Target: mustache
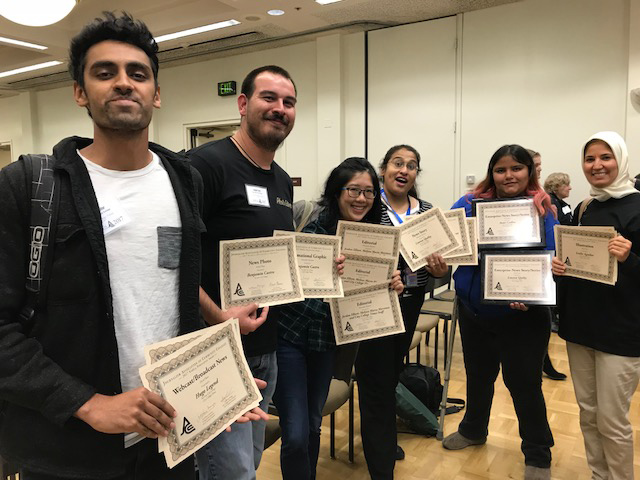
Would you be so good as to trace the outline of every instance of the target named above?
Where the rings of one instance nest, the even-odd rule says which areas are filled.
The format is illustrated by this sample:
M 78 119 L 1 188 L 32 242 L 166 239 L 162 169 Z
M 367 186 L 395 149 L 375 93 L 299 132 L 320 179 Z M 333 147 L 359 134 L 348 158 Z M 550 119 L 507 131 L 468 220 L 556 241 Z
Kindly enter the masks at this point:
M 137 103 L 139 103 L 138 99 L 134 98 L 132 95 L 124 94 L 126 95 L 118 94 L 113 96 L 108 99 L 107 103 L 114 101 L 121 100 L 128 100 L 133 101 Z
M 267 120 L 274 120 L 278 121 L 282 123 L 286 126 L 290 123 L 288 119 L 285 115 L 275 112 L 273 113 L 264 117 Z

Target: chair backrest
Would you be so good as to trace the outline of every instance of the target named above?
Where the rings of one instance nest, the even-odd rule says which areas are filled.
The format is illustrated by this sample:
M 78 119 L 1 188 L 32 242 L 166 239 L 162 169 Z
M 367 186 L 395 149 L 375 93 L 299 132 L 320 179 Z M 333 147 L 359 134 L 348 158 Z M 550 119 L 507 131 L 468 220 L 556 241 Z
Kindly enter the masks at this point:
M 449 266 L 448 272 L 443 276 L 438 278 L 434 277 L 429 277 L 427 282 L 426 289 L 426 293 L 428 294 L 428 298 L 433 297 L 434 291 L 439 288 L 445 286 L 450 287 L 451 281 L 452 272 L 452 268 Z

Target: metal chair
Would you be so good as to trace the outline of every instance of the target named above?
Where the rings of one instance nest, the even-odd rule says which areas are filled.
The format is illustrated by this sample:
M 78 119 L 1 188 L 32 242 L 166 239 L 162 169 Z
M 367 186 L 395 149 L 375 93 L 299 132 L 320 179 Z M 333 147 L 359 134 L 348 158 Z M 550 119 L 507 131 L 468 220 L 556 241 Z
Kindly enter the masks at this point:
M 435 278 L 431 277 L 427 286 L 427 292 L 428 296 L 425 300 L 421 309 L 421 314 L 435 315 L 444 320 L 443 330 L 444 336 L 444 366 L 447 367 L 448 339 L 448 322 L 451 320 L 454 306 L 454 302 L 445 300 L 439 300 L 434 297 L 434 291 L 438 288 L 450 284 L 451 278 L 451 267 L 448 274 L 439 278 Z M 434 359 L 434 368 L 437 368 L 437 354 Z
M 350 464 L 354 462 L 354 381 L 352 378 L 348 383 L 334 378 L 331 381 L 329 392 L 322 414 L 323 416 L 330 415 L 330 454 L 331 458 L 335 459 L 335 417 L 336 411 L 348 401 L 349 416 L 348 420 L 349 438 L 348 437 L 349 459 Z
M 417 321 L 416 330 L 422 333 L 425 338 L 425 348 L 428 352 L 428 346 L 431 330 L 434 330 L 435 334 L 434 345 L 434 359 L 437 359 L 438 353 L 438 330 L 439 316 L 430 314 L 420 314 Z M 418 360 L 420 357 L 420 345 L 417 346 Z
M 348 383 L 344 381 L 332 378 L 326 402 L 322 412 L 323 416 L 330 415 L 330 456 L 335 460 L 335 412 L 348 401 L 349 403 L 349 459 L 350 463 L 354 463 L 354 380 L 350 379 Z M 279 424 L 279 419 L 273 418 L 268 420 L 265 435 L 265 450 L 279 439 L 281 435 L 281 430 Z M 276 406 L 272 404 L 268 408 L 268 413 L 277 417 L 278 413 Z
M 416 362 L 419 363 L 420 357 L 420 346 L 422 338 L 422 332 L 417 329 L 414 332 L 412 337 L 411 342 L 405 356 L 405 363 L 410 363 L 409 357 L 412 350 L 417 349 L 416 354 Z

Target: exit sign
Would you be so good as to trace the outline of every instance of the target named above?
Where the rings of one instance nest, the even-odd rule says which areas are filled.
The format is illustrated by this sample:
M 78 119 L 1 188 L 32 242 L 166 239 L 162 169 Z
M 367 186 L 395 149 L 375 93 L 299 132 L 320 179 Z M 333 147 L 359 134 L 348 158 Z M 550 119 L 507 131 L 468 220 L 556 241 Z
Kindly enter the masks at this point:
M 236 82 L 234 81 L 227 81 L 223 82 L 219 82 L 218 85 L 218 95 L 220 96 L 224 96 L 235 95 L 236 93 Z

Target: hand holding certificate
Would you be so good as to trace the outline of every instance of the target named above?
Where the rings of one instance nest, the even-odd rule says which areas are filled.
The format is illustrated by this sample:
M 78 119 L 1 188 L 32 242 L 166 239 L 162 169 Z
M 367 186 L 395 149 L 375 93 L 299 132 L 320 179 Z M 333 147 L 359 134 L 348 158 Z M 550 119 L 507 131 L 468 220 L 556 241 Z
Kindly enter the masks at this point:
M 556 246 L 556 255 L 565 265 L 564 275 L 612 285 L 616 284 L 618 271 L 618 261 L 609 251 L 609 241 L 618 235 L 613 227 L 564 226 L 556 225 L 554 229 Z
M 439 208 L 434 208 L 416 216 L 410 221 L 403 224 L 399 228 L 401 236 L 400 252 L 410 268 L 415 271 L 427 264 L 427 257 L 433 254 L 445 254 L 459 246 L 459 242 L 452 231 L 446 218 Z M 461 228 L 466 229 L 463 222 Z
M 243 354 L 237 320 L 232 320 L 191 334 L 147 347 L 147 358 L 159 358 L 156 362 L 142 367 L 140 373 L 144 386 L 161 396 L 175 408 L 177 415 L 174 420 L 175 426 L 169 433 L 168 437 L 159 442 L 159 446 L 164 453 L 168 466 L 172 468 L 220 433 L 249 410 L 258 406 L 261 397 Z

